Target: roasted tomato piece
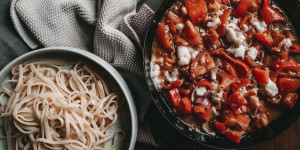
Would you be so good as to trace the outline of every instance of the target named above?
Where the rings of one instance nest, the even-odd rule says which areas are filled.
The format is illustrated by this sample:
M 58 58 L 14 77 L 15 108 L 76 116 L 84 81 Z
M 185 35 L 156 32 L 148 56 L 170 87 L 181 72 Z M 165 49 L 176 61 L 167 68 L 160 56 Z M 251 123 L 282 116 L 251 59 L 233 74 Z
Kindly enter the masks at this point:
M 191 77 L 193 79 L 194 79 L 206 73 L 211 69 L 215 67 L 215 64 L 212 58 L 209 54 L 210 53 L 202 52 L 204 53 L 199 53 L 192 62 L 190 67 Z
M 180 98 L 179 91 L 176 87 L 175 89 L 173 89 L 169 91 L 169 95 L 173 104 L 174 107 L 180 106 L 179 105 Z
M 226 24 L 229 19 L 231 13 L 231 9 L 229 8 L 225 10 L 224 11 L 223 13 L 219 18 L 221 22 L 221 23 L 216 30 L 219 35 L 220 36 L 224 36 L 226 33 Z
M 202 39 L 199 32 L 192 23 L 191 21 L 187 20 L 185 23 L 184 29 L 183 30 L 183 34 L 185 41 L 186 41 L 190 44 L 194 45 L 198 45 L 202 44 Z
M 237 131 L 229 131 L 227 132 L 226 133 L 226 137 L 233 141 L 234 142 L 239 143 L 242 138 L 243 134 Z
M 297 44 L 292 44 L 292 45 L 289 50 L 290 53 L 300 53 L 300 46 Z
M 196 85 L 197 86 L 204 86 L 208 88 L 209 89 L 213 89 L 213 87 L 211 83 L 209 81 L 205 80 L 201 80 L 197 82 Z
M 284 21 L 286 20 L 282 13 L 280 12 L 276 9 L 270 6 L 266 7 L 264 7 L 264 8 L 260 10 L 260 13 L 262 17 L 265 22 L 266 23 L 268 24 L 272 22 L 279 21 Z
M 225 65 L 224 69 L 226 72 L 234 78 L 234 84 L 237 80 L 238 76 L 235 68 L 232 63 L 228 62 L 230 61 L 222 60 L 222 63 L 224 67 Z
M 211 117 L 211 115 L 212 107 L 208 107 L 210 108 L 205 108 L 205 112 L 203 113 L 195 113 L 198 118 L 204 120 L 205 121 L 209 121 Z
M 245 87 L 251 83 L 250 79 L 243 79 L 243 80 L 236 84 L 237 85 L 232 86 L 231 90 L 232 88 L 232 91 L 235 91 L 243 87 Z
M 195 113 L 204 113 L 205 111 L 205 107 L 201 105 L 197 105 L 193 106 L 193 109 Z
M 234 126 L 236 122 L 235 118 L 232 111 L 230 110 L 224 110 L 222 114 L 222 120 L 224 121 L 225 125 L 230 126 Z
M 163 83 L 161 84 L 164 89 L 171 90 L 175 88 L 176 88 L 182 84 L 182 81 L 180 80 L 178 80 L 176 81 L 171 84 L 167 86 L 166 87 L 165 83 Z
M 221 123 L 216 121 L 214 121 L 215 128 L 216 128 L 218 132 L 223 134 L 224 133 L 226 132 L 226 127 L 225 123 Z
M 269 74 L 268 70 L 263 70 L 258 68 L 254 68 L 253 72 L 254 70 L 254 74 L 255 76 L 257 81 L 264 84 L 267 84 L 269 80 Z
M 236 80 L 234 80 L 236 79 L 224 71 L 223 70 L 219 70 L 221 71 L 218 71 L 217 75 L 220 76 L 221 80 L 221 82 L 220 86 L 222 90 L 224 90 L 228 88 L 229 88 L 230 85 L 234 84 Z
M 259 41 L 265 46 L 269 49 L 272 49 L 272 44 L 273 42 L 272 37 L 271 37 L 264 33 L 255 33 L 254 35 L 258 41 Z
M 247 77 L 250 73 L 250 69 L 248 65 L 242 60 L 237 58 L 234 58 L 223 50 L 221 49 L 219 50 L 213 51 L 213 54 L 222 56 L 226 58 L 228 60 L 236 65 L 237 65 L 243 70 L 239 70 L 242 72 L 238 74 L 241 75 L 241 78 Z
M 282 106 L 286 108 L 290 108 L 289 109 L 293 108 L 298 99 L 298 94 L 294 93 L 291 93 L 287 94 L 283 101 L 283 102 Z
M 171 35 L 169 31 L 169 27 L 164 24 L 160 23 L 159 22 L 158 27 L 156 32 L 156 36 L 159 43 L 163 48 L 169 51 L 173 51 L 173 44 L 171 40 Z
M 166 15 L 168 19 L 174 23 L 175 25 L 179 23 L 183 22 L 183 19 L 172 12 L 170 10 Z
M 241 129 L 242 131 L 246 131 L 250 123 L 251 119 L 246 115 L 238 115 L 234 118 L 236 119 L 236 124 L 237 128 Z
M 187 12 L 191 19 L 193 23 L 194 24 L 198 24 L 206 21 L 207 13 L 207 6 L 204 0 L 184 0 L 186 9 L 187 9 Z
M 265 8 L 269 6 L 270 4 L 270 0 L 263 0 L 263 8 Z
M 285 78 L 285 77 L 283 78 L 279 78 L 278 81 L 279 90 L 284 93 L 287 94 L 287 93 L 291 93 L 295 92 L 299 89 L 300 85 L 300 79 Z
M 240 1 L 237 7 L 232 13 L 232 15 L 237 16 L 242 16 L 246 13 L 248 9 L 251 5 L 252 4 L 252 0 L 240 0 Z
M 231 108 L 236 115 L 245 113 L 247 110 L 247 105 L 246 107 L 247 101 L 239 91 L 235 91 L 234 93 L 229 96 L 228 101 Z
M 300 71 L 300 67 L 298 63 L 296 61 L 289 59 L 280 59 L 282 60 L 277 60 L 272 64 L 272 68 L 277 72 L 279 72 L 283 70 L 284 69 L 292 70 L 295 71 L 299 72 Z
M 192 113 L 192 107 L 191 100 L 187 97 L 185 97 L 181 99 L 180 103 L 180 107 L 183 112 L 188 114 L 191 113 Z
M 217 49 L 222 45 L 219 39 L 219 34 L 214 30 L 215 29 L 209 28 L 206 36 L 205 37 L 206 44 L 204 45 L 206 46 L 208 50 L 213 50 Z

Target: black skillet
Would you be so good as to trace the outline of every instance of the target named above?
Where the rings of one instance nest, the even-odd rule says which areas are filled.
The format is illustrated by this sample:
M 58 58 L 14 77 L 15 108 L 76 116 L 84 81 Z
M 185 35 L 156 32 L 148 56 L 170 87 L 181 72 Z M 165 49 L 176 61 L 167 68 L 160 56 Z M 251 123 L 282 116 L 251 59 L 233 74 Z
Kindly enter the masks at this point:
M 164 14 L 170 7 L 175 1 L 173 0 L 164 0 L 154 15 L 153 20 L 148 29 L 145 41 L 144 48 L 144 63 L 146 79 L 150 91 L 154 102 L 162 114 L 170 124 L 180 132 L 192 140 L 200 144 L 211 148 L 224 149 L 242 149 L 251 147 L 257 145 L 261 144 L 269 140 L 278 135 L 289 128 L 297 119 L 300 115 L 300 102 L 297 102 L 293 109 L 287 110 L 282 113 L 279 117 L 274 120 L 267 126 L 245 135 L 239 144 L 233 142 L 223 136 L 213 136 L 197 131 L 193 130 L 189 130 L 188 125 L 184 122 L 175 114 L 172 111 L 165 99 L 155 88 L 150 76 L 150 66 L 152 51 L 152 43 L 155 36 L 156 31 L 158 23 L 161 19 Z M 286 13 L 291 21 L 298 35 L 299 35 L 300 31 L 300 0 L 276 0 L 276 1 Z

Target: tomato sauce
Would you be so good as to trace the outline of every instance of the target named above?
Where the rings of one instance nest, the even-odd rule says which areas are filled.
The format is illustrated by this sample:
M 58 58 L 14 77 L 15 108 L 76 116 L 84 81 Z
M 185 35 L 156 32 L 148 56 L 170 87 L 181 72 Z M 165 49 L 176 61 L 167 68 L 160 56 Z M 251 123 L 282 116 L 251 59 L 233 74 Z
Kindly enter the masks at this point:
M 299 60 L 300 46 L 296 33 L 287 17 L 275 3 L 268 0 L 220 0 L 216 1 L 206 0 L 179 0 L 174 3 L 162 18 L 158 25 L 156 36 L 153 42 L 153 48 L 151 64 L 151 77 L 157 89 L 166 99 L 175 113 L 193 129 L 202 131 L 212 135 L 222 134 L 233 141 L 239 143 L 243 135 L 262 127 L 266 126 L 284 110 L 293 108 L 298 99 L 297 91 L 300 86 L 300 71 Z

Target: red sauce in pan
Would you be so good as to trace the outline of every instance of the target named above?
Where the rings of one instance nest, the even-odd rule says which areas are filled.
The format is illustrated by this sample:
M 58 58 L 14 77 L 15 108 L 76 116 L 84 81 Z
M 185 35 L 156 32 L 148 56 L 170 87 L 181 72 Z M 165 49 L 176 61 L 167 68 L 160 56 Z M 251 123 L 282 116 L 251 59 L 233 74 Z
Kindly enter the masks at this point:
M 278 6 L 267 0 L 220 0 L 216 1 L 208 0 L 185 0 L 175 2 L 159 22 L 154 41 L 151 68 L 151 76 L 156 87 L 167 99 L 176 114 L 193 128 L 213 135 L 222 134 L 238 144 L 243 135 L 256 129 L 267 125 L 285 109 L 292 109 L 298 98 L 297 91 L 300 85 L 299 73 L 300 67 L 297 60 L 300 50 L 295 32 L 287 18 Z

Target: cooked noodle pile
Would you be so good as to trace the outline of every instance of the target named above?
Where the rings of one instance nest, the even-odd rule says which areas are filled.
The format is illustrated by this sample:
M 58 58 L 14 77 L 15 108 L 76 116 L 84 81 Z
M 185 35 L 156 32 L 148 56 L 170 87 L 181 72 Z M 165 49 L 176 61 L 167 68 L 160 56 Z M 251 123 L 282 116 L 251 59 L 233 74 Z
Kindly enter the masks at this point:
M 83 64 L 73 64 L 71 69 L 62 70 L 60 66 L 65 66 L 68 64 L 56 64 L 44 62 L 39 62 L 28 64 L 15 66 L 12 70 L 13 79 L 3 82 L 3 90 L 0 99 L 2 105 L 1 112 L 1 116 L 3 119 L 10 150 L 19 149 L 32 149 L 36 150 L 43 149 L 76 149 L 81 150 L 104 149 L 116 149 L 123 140 L 125 136 L 125 132 L 121 130 L 111 135 L 110 130 L 117 120 L 117 113 L 119 97 L 116 93 L 110 93 L 106 84 L 102 78 L 93 72 Z M 121 134 L 121 139 L 117 140 L 116 135 Z M 15 85 L 13 90 L 9 85 Z

